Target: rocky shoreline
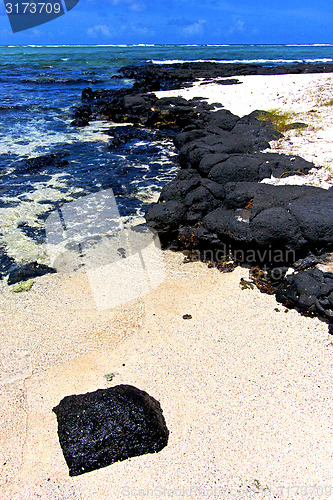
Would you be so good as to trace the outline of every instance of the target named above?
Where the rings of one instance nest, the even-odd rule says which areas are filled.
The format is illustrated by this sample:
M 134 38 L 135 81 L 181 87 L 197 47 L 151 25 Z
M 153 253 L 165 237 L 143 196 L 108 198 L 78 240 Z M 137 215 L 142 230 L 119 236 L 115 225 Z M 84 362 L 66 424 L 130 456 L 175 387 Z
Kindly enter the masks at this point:
M 333 273 L 316 269 L 316 264 L 327 261 L 333 245 L 333 189 L 326 190 L 308 186 L 274 186 L 260 183 L 265 178 L 307 174 L 315 166 L 299 157 L 263 152 L 269 148 L 269 142 L 281 136 L 268 121 L 263 120 L 259 110 L 241 118 L 198 99 L 189 101 L 176 97 L 159 99 L 147 91 L 172 89 L 188 85 L 202 78 L 207 80 L 238 75 L 333 72 L 333 65 L 298 64 L 294 66 L 273 68 L 251 65 L 222 65 L 211 63 L 186 63 L 160 67 L 152 66 L 122 68 L 119 74 L 136 80 L 131 91 L 93 91 L 89 88 L 83 91 L 82 100 L 86 104 L 77 111 L 73 125 L 84 126 L 91 119 L 102 116 L 119 123 L 132 123 L 140 135 L 141 126 L 174 134 L 174 143 L 178 151 L 180 170 L 176 178 L 163 188 L 158 202 L 151 205 L 146 215 L 147 225 L 157 232 L 165 248 L 185 251 L 188 259 L 204 259 L 227 271 L 239 264 L 260 269 L 261 280 L 254 279 L 253 283 L 263 291 L 275 292 L 277 300 L 306 314 L 317 315 L 329 322 L 331 332 L 333 319 Z M 230 84 L 237 84 L 238 80 L 232 80 Z
M 311 73 L 329 73 L 333 72 L 333 63 L 312 64 L 308 63 L 300 63 L 292 65 L 283 65 L 274 67 L 255 64 L 247 64 L 237 63 L 223 64 L 212 62 L 188 62 L 186 63 L 179 63 L 158 65 L 149 64 L 141 66 L 130 66 L 124 67 L 119 70 L 119 75 L 113 78 L 126 78 L 134 80 L 133 88 L 140 92 L 145 91 L 151 91 L 168 90 L 182 88 L 202 79 L 220 84 L 238 84 L 237 79 L 220 81 L 220 77 L 227 78 L 235 76 L 260 75 L 300 74 Z
M 148 226 L 159 234 L 165 247 L 183 250 L 212 262 L 225 263 L 230 261 L 251 267 L 257 266 L 266 272 L 265 278 L 273 284 L 278 300 L 289 306 L 297 307 L 304 312 L 332 319 L 333 274 L 312 268 L 320 261 L 324 261 L 332 249 L 333 235 L 333 191 L 307 186 L 275 186 L 259 183 L 266 178 L 308 173 L 313 165 L 299 157 L 259 152 L 268 147 L 268 142 L 274 139 L 276 134 L 272 126 L 257 120 L 257 112 L 238 120 L 225 110 L 210 113 L 213 118 L 206 126 L 182 133 L 175 137 L 181 169 L 175 180 L 164 187 L 158 203 L 151 205 L 146 215 Z M 303 269 L 286 277 L 289 267 Z M 264 291 L 268 287 L 259 287 Z
M 333 72 L 333 64 L 298 64 L 293 66 L 267 67 L 256 65 L 201 63 L 185 63 L 164 66 L 149 65 L 123 68 L 119 71 L 119 78 L 130 78 L 135 81 L 131 89 L 93 91 L 89 87 L 82 91 L 82 104 L 75 112 L 73 126 L 83 127 L 93 120 L 103 118 L 115 123 L 130 124 L 132 127 L 119 127 L 109 145 L 111 149 L 134 138 L 139 139 L 153 131 L 155 141 L 159 137 L 171 136 L 178 151 L 179 172 L 175 179 L 163 188 L 158 203 L 151 204 L 146 215 L 148 227 L 159 234 L 164 248 L 185 251 L 188 259 L 206 260 L 224 270 L 229 270 L 239 264 L 260 269 L 262 287 L 255 278 L 254 283 L 263 291 L 274 291 L 278 300 L 307 314 L 316 315 L 333 324 L 333 273 L 316 269 L 316 265 L 328 258 L 333 246 L 333 189 L 326 190 L 308 186 L 274 186 L 261 183 L 265 178 L 307 174 L 315 165 L 299 157 L 263 152 L 270 148 L 269 143 L 281 136 L 269 121 L 262 119 L 263 112 L 257 111 L 241 118 L 220 107 L 224 104 L 208 104 L 198 97 L 188 101 L 180 97 L 166 97 L 158 99 L 152 91 L 181 88 L 201 79 L 210 81 L 240 75 L 292 74 Z M 218 80 L 218 83 L 238 84 L 238 79 Z
M 312 64 L 308 63 L 300 63 L 293 65 L 284 65 L 272 67 L 255 64 L 222 64 L 210 62 L 191 62 L 185 63 L 159 65 L 149 64 L 138 66 L 126 66 L 120 69 L 113 79 L 128 79 L 134 81 L 131 89 L 109 90 L 103 90 L 93 91 L 89 86 L 82 91 L 82 100 L 84 104 L 76 109 L 73 122 L 74 126 L 86 126 L 90 120 L 94 120 L 100 116 L 118 122 L 140 123 L 150 127 L 152 122 L 144 123 L 144 116 L 140 117 L 140 106 L 143 112 L 145 105 L 151 102 L 153 96 L 148 93 L 164 90 L 171 90 L 189 87 L 195 82 L 201 81 L 225 85 L 235 85 L 240 83 L 235 76 L 259 75 L 272 75 L 333 73 L 333 63 Z M 165 104 L 160 98 L 159 105 L 163 108 Z M 176 123 L 177 128 L 181 127 L 182 123 Z

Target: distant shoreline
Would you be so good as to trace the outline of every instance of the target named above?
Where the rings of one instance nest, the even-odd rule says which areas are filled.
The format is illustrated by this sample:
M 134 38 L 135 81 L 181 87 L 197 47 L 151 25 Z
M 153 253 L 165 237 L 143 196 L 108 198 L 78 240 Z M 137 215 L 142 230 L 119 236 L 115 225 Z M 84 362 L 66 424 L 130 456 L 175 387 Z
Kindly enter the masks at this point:
M 70 46 L 79 47 L 138 47 L 174 47 L 219 47 L 253 47 L 251 46 L 260 47 L 320 47 L 333 46 L 333 43 L 325 43 L 303 44 L 156 44 L 152 43 L 152 44 L 146 43 L 148 44 L 39 44 L 0 44 L 0 47 L 14 47 L 18 46 L 23 47 L 72 47 Z

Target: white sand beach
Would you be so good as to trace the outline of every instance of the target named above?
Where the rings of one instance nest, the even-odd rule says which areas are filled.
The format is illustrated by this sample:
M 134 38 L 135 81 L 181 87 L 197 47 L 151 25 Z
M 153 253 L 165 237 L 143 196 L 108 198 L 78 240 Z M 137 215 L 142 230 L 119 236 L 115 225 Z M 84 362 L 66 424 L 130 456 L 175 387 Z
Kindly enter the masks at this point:
M 241 290 L 240 278 L 249 276 L 246 269 L 237 268 L 233 273 L 223 274 L 199 262 L 184 264 L 182 254 L 163 252 L 165 278 L 159 286 L 143 297 L 109 310 L 98 311 L 85 273 L 49 275 L 35 279 L 31 291 L 14 294 L 2 284 L 0 292 L 0 357 L 2 368 L 0 383 L 1 460 L 0 498 L 8 500 L 102 499 L 115 500 L 126 498 L 182 498 L 192 500 L 207 498 L 331 498 L 333 494 L 333 420 L 332 360 L 333 340 L 325 323 L 285 309 L 271 296 L 252 290 Z M 71 479 L 58 441 L 56 417 L 52 410 L 64 396 L 84 393 L 119 384 L 130 384 L 146 391 L 160 402 L 170 434 L 168 445 L 159 453 L 136 457 Z M 167 93 L 186 97 L 205 96 L 211 102 L 220 102 L 234 113 L 244 115 L 256 109 L 281 109 L 296 113 L 295 120 L 309 123 L 308 129 L 288 131 L 284 139 L 272 143 L 272 150 L 304 156 L 323 169 L 305 181 L 328 188 L 332 180 L 333 106 L 324 105 L 333 97 L 333 75 L 240 76 L 241 84 L 232 86 L 209 84 Z M 104 375 L 116 374 L 110 383 Z M 193 319 L 183 320 L 184 314 L 190 314 Z
M 260 75 L 242 76 L 232 77 L 237 79 L 242 83 L 235 85 L 220 85 L 201 81 L 186 89 L 160 92 L 155 93 L 158 97 L 179 96 L 189 99 L 196 97 L 204 97 L 208 103 L 221 103 L 224 108 L 239 116 L 244 116 L 256 110 L 276 110 L 282 113 L 291 113 L 291 122 L 305 122 L 309 127 L 299 130 L 295 129 L 285 132 L 283 138 L 271 144 L 271 150 L 287 154 L 298 155 L 313 163 L 319 170 L 315 174 L 303 180 L 295 177 L 285 179 L 281 182 L 295 184 L 306 183 L 326 188 L 333 184 L 333 153 L 332 149 L 333 133 L 333 75 L 329 74 L 272 75 L 264 76 Z

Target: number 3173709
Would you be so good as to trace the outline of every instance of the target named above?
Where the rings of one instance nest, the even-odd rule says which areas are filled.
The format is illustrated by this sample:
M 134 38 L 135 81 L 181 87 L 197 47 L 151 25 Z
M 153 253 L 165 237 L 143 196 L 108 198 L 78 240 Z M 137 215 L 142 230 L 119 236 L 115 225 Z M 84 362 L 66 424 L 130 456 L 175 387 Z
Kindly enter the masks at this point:
M 9 14 L 59 14 L 61 10 L 61 3 L 45 3 L 39 2 L 37 3 L 33 2 L 29 2 L 15 3 L 7 2 L 6 5 L 6 13 Z

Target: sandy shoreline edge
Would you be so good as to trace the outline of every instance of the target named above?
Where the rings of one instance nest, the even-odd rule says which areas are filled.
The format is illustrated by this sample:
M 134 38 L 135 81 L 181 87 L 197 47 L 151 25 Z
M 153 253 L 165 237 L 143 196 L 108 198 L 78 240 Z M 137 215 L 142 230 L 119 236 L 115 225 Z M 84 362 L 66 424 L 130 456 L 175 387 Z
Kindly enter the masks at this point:
M 286 313 L 273 297 L 261 294 L 256 290 L 240 290 L 239 281 L 248 271 L 238 268 L 230 275 L 224 275 L 200 263 L 182 264 L 182 255 L 165 252 L 166 279 L 156 290 L 131 304 L 103 313 L 96 310 L 85 275 L 61 275 L 38 278 L 30 292 L 15 295 L 3 290 L 0 308 L 1 318 L 2 358 L 7 365 L 7 380 L 3 378 L 1 389 L 3 431 L 1 449 L 3 464 L 1 481 L 3 498 L 75 498 L 122 498 L 139 489 L 166 488 L 164 497 L 168 498 L 167 490 L 186 487 L 184 498 L 202 498 L 217 485 L 223 498 L 237 496 L 242 499 L 250 487 L 255 492 L 255 481 L 270 488 L 277 498 L 300 498 L 302 493 L 286 489 L 297 486 L 308 487 L 307 498 L 317 498 L 320 490 L 310 490 L 311 485 L 330 487 L 332 466 L 332 344 L 325 325 L 316 319 L 304 318 L 294 311 Z M 65 395 L 86 392 L 109 386 L 104 375 L 110 372 L 118 373 L 111 385 L 127 382 L 145 390 L 160 401 L 171 434 L 168 447 L 158 454 L 135 458 L 74 479 L 70 478 L 57 439 L 55 417 L 51 410 Z M 315 178 L 319 185 L 329 184 L 333 155 L 330 151 L 333 106 L 320 106 L 332 96 L 333 81 L 330 75 L 245 76 L 242 84 L 234 86 L 202 85 L 180 91 L 169 91 L 167 95 L 208 96 L 210 102 L 219 102 L 238 115 L 244 99 L 255 109 L 294 109 L 311 126 L 300 134 L 292 130 L 279 144 L 271 145 L 278 151 L 300 155 L 320 166 L 328 175 Z M 194 319 L 186 323 L 181 316 L 189 312 Z M 244 107 L 242 114 L 252 111 Z M 309 113 L 316 106 L 316 113 Z

